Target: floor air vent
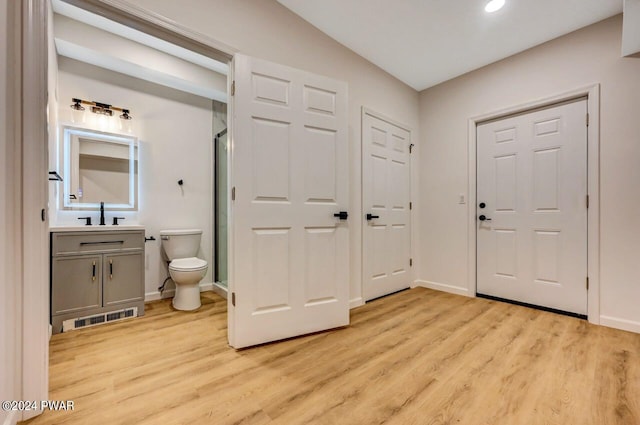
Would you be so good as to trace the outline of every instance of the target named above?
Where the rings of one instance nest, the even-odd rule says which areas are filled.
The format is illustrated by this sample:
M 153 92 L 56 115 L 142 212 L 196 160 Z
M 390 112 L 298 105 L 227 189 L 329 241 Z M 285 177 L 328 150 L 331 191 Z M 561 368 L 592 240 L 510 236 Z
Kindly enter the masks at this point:
M 125 309 L 111 312 L 97 314 L 95 315 L 72 319 L 63 321 L 62 330 L 64 332 L 71 330 L 77 329 L 120 320 L 137 316 L 137 307 L 133 307 Z

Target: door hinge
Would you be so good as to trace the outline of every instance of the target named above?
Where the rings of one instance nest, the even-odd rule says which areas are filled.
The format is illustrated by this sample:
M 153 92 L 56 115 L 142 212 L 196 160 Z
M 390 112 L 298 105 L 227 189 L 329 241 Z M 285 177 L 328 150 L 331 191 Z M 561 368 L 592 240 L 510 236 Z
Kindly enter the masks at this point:
M 234 201 L 235 201 L 235 187 L 232 187 L 231 194 L 231 200 Z
M 46 209 L 42 209 L 41 212 L 41 221 L 44 222 L 46 221 Z
M 589 277 L 586 277 L 586 289 L 589 290 Z
M 409 202 L 409 209 L 412 210 L 412 202 Z
M 586 195 L 586 207 L 588 210 L 590 203 L 589 195 Z
M 412 267 L 413 261 L 411 257 L 409 260 L 409 264 L 411 268 Z
M 588 112 L 586 115 L 586 126 L 588 127 L 589 125 L 590 117 Z
M 232 292 L 231 300 L 232 306 L 234 306 L 235 308 L 236 303 L 236 299 L 235 292 Z
M 231 84 L 231 96 L 234 96 L 235 94 L 235 80 L 233 80 Z
M 412 148 L 413 150 L 414 145 L 412 142 L 409 146 L 409 151 L 410 155 L 412 152 Z

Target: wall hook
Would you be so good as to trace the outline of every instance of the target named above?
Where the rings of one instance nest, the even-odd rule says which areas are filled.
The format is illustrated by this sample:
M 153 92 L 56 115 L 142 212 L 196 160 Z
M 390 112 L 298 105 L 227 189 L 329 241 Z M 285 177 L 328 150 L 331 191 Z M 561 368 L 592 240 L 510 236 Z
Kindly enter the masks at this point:
M 177 180 L 179 181 L 177 182 L 179 186 L 182 186 L 184 183 L 182 179 L 179 179 L 181 180 Z

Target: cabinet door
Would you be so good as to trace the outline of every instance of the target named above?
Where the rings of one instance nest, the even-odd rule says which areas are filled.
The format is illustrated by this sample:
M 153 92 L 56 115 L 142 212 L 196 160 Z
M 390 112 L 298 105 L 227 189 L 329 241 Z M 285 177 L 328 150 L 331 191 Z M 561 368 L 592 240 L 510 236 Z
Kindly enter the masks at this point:
M 102 255 L 95 256 L 77 256 L 54 258 L 52 266 L 52 315 L 85 310 L 101 306 L 102 293 L 101 289 Z
M 103 270 L 104 275 L 103 296 L 104 306 L 127 302 L 139 301 L 143 299 L 144 295 L 143 264 L 143 258 L 142 251 L 138 253 L 114 254 L 105 254 Z

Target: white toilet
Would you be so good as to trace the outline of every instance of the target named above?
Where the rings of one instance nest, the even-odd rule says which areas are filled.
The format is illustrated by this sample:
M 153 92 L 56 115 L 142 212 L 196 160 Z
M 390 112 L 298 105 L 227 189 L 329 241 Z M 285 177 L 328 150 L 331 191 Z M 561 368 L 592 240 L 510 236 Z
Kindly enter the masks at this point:
M 201 307 L 199 282 L 203 279 L 206 274 L 208 265 L 206 261 L 196 257 L 200 244 L 202 230 L 198 229 L 190 229 L 186 230 L 165 230 L 160 232 L 162 246 L 168 259 L 170 260 L 169 269 L 170 275 L 176 286 L 174 298 L 172 303 L 175 309 L 182 310 L 194 310 Z

